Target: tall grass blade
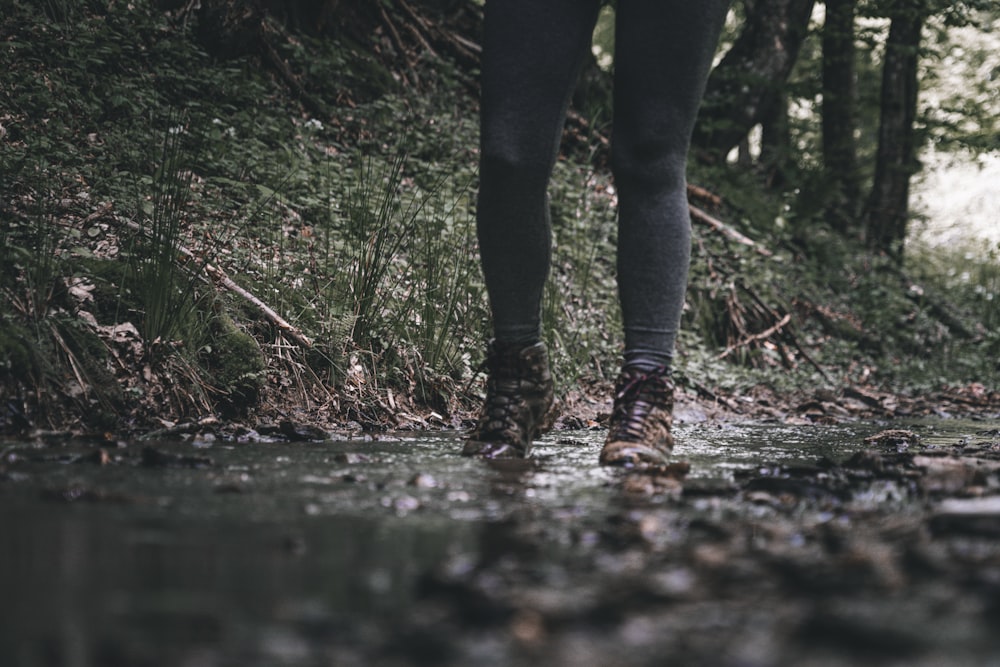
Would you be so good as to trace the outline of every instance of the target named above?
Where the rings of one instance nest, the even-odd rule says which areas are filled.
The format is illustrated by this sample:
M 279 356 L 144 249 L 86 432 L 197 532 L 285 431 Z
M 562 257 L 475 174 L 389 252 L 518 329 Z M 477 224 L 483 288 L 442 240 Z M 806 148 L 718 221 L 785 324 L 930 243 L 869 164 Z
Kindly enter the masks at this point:
M 182 132 L 178 124 L 166 133 L 162 147 L 159 165 L 152 177 L 150 199 L 141 201 L 138 209 L 147 215 L 142 224 L 144 232 L 136 236 L 134 251 L 131 256 L 134 285 L 143 309 L 140 329 L 147 344 L 169 343 L 178 340 L 194 321 L 196 271 L 184 271 L 179 264 L 182 223 L 193 177 L 192 172 L 182 169 Z

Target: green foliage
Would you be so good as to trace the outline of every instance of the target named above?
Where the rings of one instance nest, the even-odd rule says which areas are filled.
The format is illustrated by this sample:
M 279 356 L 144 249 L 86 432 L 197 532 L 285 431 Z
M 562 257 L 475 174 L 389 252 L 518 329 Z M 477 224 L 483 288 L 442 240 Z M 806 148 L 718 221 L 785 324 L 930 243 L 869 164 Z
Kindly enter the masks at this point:
M 0 378 L 36 384 L 49 404 L 75 405 L 102 427 L 132 409 L 147 389 L 108 374 L 129 364 L 133 340 L 114 328 L 133 323 L 142 331 L 144 362 L 169 382 L 190 381 L 188 390 L 227 416 L 246 416 L 274 388 L 312 381 L 342 397 L 377 403 L 384 388 L 401 389 L 443 413 L 461 396 L 491 332 L 474 228 L 477 110 L 465 76 L 444 62 L 420 69 L 421 92 L 403 88 L 363 44 L 342 38 L 286 40 L 278 50 L 305 90 L 329 109 L 304 108 L 273 73 L 253 58 L 214 62 L 199 49 L 184 25 L 173 25 L 146 0 L 126 4 L 15 1 L 0 21 L 6 40 L 0 48 L 2 149 L 0 153 L 0 301 Z M 917 386 L 997 376 L 987 361 L 1000 353 L 997 252 L 983 263 L 919 254 L 907 270 L 926 293 L 921 301 L 881 258 L 860 254 L 857 244 L 817 223 L 825 186 L 817 165 L 816 46 L 808 44 L 788 91 L 798 100 L 791 128 L 796 149 L 784 188 L 773 189 L 760 173 L 725 166 L 693 167 L 691 180 L 721 194 L 725 207 L 711 212 L 773 254 L 768 258 L 696 223 L 694 260 L 678 360 L 679 373 L 690 384 L 739 393 L 760 382 L 782 389 L 813 388 L 828 381 L 780 334 L 768 340 L 792 350 L 788 358 L 765 345 L 733 344 L 774 324 L 773 314 L 792 313 L 795 339 L 832 376 Z M 584 379 L 612 377 L 621 349 L 615 265 L 615 195 L 599 138 L 575 135 L 572 148 L 558 161 L 551 187 L 554 261 L 543 307 L 544 327 L 562 392 Z M 205 299 L 200 273 L 206 261 L 217 266 L 317 343 L 308 353 L 294 351 L 278 329 L 234 299 Z M 862 51 L 858 91 L 877 90 L 877 57 Z M 968 339 L 942 325 L 933 306 L 944 301 L 974 335 Z M 864 108 L 861 147 L 873 146 L 872 108 Z M 837 316 L 820 321 L 807 306 L 819 303 Z M 877 50 L 879 30 L 860 33 Z M 138 223 L 142 233 L 126 232 L 127 221 Z M 184 260 L 181 244 L 198 258 Z
M 415 243 L 410 252 L 413 261 L 411 279 L 418 278 L 413 294 L 413 337 L 422 352 L 423 362 L 431 368 L 460 377 L 468 364 L 468 354 L 464 352 L 463 341 L 483 339 L 485 330 L 484 287 L 480 278 L 474 226 L 470 212 L 468 187 L 463 187 L 441 200 L 442 190 L 438 191 L 433 201 L 445 206 L 431 206 L 426 220 L 417 227 Z
M 553 266 L 543 299 L 543 328 L 550 351 L 557 381 L 565 388 L 571 387 L 580 377 L 593 374 L 614 375 L 621 352 L 620 333 L 622 328 L 615 275 L 616 212 L 613 204 L 611 179 L 588 165 L 576 165 L 561 161 L 557 166 L 551 189 L 553 238 Z
M 26 219 L 10 220 L 0 236 L 3 270 L 0 274 L 0 297 L 5 305 L 0 324 L 0 386 L 11 384 L 31 388 L 40 400 L 62 391 L 66 393 L 63 405 L 54 404 L 42 412 L 43 416 L 49 416 L 71 404 L 85 424 L 104 429 L 114 422 L 114 414 L 119 404 L 120 393 L 104 362 L 106 350 L 92 329 L 74 314 L 77 304 L 72 290 L 81 288 L 68 255 L 76 240 L 73 234 L 61 239 L 62 230 L 50 216 L 41 214 Z
M 9 378 L 25 379 L 37 377 L 39 358 L 35 353 L 31 332 L 7 313 L 0 318 L 0 377 L 5 375 Z
M 343 214 L 346 222 L 344 232 L 350 255 L 348 264 L 347 292 L 353 304 L 353 314 L 356 320 L 353 335 L 355 341 L 363 345 L 370 344 L 385 328 L 386 302 L 399 286 L 400 274 L 392 270 L 403 247 L 413 236 L 426 200 L 422 198 L 410 199 L 406 205 L 396 196 L 401 183 L 405 156 L 399 153 L 388 163 L 377 170 L 370 157 L 363 163 L 356 179 L 356 186 L 346 192 Z
M 1000 142 L 1000 101 L 996 94 L 996 76 L 1000 63 L 996 48 L 996 30 L 1000 25 L 1000 20 L 982 11 L 964 11 L 956 15 L 966 3 L 955 3 L 953 10 L 933 19 L 927 27 L 931 37 L 926 40 L 923 56 L 927 64 L 922 73 L 923 94 L 921 120 L 927 140 L 938 151 L 979 154 L 995 151 Z
M 994 362 L 1000 349 L 1000 337 L 996 334 L 1000 326 L 1000 245 L 981 247 L 969 244 L 943 248 L 914 248 L 907 264 L 923 297 L 945 305 L 959 320 L 967 324 L 969 336 L 958 336 L 947 330 L 940 335 L 940 344 L 929 354 L 913 362 L 935 379 L 949 377 L 971 382 L 996 383 L 1000 377 L 1000 366 Z
M 151 191 L 149 199 L 141 198 L 137 207 L 142 215 L 139 232 L 133 236 L 134 243 L 130 256 L 132 283 L 130 287 L 138 297 L 143 309 L 140 329 L 150 352 L 162 344 L 167 344 L 184 337 L 191 327 L 195 304 L 195 287 L 200 267 L 191 267 L 185 271 L 181 265 L 181 242 L 182 225 L 192 183 L 192 173 L 184 169 L 181 163 L 180 136 L 183 131 L 183 125 L 175 125 L 169 130 L 164 142 L 160 164 L 152 178 L 142 183 Z

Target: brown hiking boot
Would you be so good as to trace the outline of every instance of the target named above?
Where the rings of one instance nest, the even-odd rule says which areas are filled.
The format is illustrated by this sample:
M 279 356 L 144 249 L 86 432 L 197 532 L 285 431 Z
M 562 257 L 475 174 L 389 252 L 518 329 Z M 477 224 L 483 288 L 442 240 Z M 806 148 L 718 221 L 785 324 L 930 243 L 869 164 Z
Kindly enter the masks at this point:
M 499 344 L 494 341 L 490 343 L 486 362 L 489 373 L 487 384 L 487 395 L 476 427 L 468 436 L 463 449 L 463 455 L 487 458 L 522 458 L 528 456 L 533 440 L 550 429 L 555 419 L 553 383 L 545 344 L 541 342 L 528 346 Z
M 667 368 L 662 366 L 654 370 L 648 371 L 627 367 L 622 369 L 616 384 L 613 411 L 610 419 L 609 432 L 599 459 L 601 465 L 615 465 L 633 467 L 667 465 L 675 441 L 671 434 L 674 385 Z

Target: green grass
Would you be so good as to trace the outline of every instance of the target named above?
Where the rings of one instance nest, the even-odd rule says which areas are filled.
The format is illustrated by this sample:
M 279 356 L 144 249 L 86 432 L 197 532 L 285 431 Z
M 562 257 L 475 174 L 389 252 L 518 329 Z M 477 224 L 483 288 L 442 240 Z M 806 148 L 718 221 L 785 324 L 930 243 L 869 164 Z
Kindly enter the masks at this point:
M 143 309 L 139 325 L 148 351 L 153 352 L 159 345 L 182 339 L 190 332 L 197 307 L 196 285 L 202 266 L 182 266 L 181 242 L 187 204 L 191 195 L 193 173 L 184 167 L 181 143 L 182 124 L 172 125 L 166 134 L 158 167 L 151 178 L 141 180 L 137 185 L 137 210 L 141 217 L 137 220 L 140 230 L 132 236 L 133 245 L 129 254 L 132 282 L 122 287 L 136 293 Z

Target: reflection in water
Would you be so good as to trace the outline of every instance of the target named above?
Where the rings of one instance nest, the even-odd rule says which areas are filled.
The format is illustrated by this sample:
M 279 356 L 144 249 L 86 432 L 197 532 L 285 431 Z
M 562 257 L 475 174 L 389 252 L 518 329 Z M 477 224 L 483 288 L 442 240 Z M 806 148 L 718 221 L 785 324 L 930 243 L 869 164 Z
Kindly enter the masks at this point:
M 392 623 L 394 618 L 406 612 L 420 576 L 452 552 L 474 544 L 477 527 L 470 523 L 416 522 L 345 516 L 294 519 L 284 523 L 161 518 L 136 520 L 119 510 L 100 507 L 54 507 L 0 512 L 4 533 L 0 556 L 4 618 L 0 630 L 0 654 L 3 665 L 174 665 L 201 653 L 213 665 L 222 656 L 312 657 L 309 638 L 360 638 L 366 622 Z

